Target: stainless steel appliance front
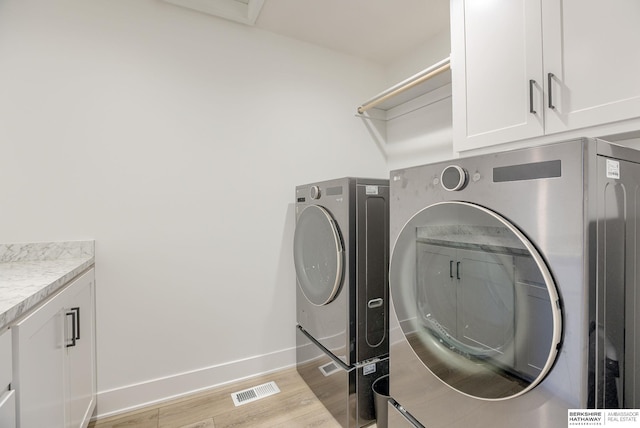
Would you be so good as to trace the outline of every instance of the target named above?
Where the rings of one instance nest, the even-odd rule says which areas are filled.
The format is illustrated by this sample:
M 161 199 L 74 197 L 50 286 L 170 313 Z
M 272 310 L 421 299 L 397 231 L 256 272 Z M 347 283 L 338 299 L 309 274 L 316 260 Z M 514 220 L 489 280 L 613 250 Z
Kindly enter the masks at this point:
M 406 414 L 428 427 L 565 427 L 567 422 L 567 409 L 593 407 L 640 407 L 637 374 L 640 364 L 634 348 L 640 344 L 633 317 L 640 302 L 637 286 L 638 211 L 640 204 L 640 153 L 598 140 L 580 139 L 546 146 L 474 157 L 391 172 L 391 238 L 393 246 L 390 268 L 392 311 L 390 358 L 390 394 L 403 411 L 389 413 L 389 427 L 407 423 Z
M 362 426 L 373 422 L 373 394 L 369 383 L 388 373 L 387 359 L 388 355 L 388 253 L 389 249 L 388 180 L 353 178 L 343 178 L 296 187 L 296 228 L 294 238 L 294 258 L 297 280 L 297 366 L 300 374 L 341 424 L 346 427 Z M 330 366 L 337 369 L 329 372 L 322 368 Z

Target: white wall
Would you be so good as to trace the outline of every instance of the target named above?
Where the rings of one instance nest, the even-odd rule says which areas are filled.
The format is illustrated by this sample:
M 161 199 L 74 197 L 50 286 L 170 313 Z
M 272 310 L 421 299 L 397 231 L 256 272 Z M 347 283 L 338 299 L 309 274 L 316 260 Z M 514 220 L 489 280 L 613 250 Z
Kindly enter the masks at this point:
M 395 117 L 384 124 L 384 143 L 379 144 L 387 154 L 387 163 L 390 170 L 414 166 L 453 158 L 451 87 L 449 84 L 404 105 L 400 112 L 395 112 Z M 385 69 L 388 88 L 441 61 L 450 55 L 450 34 L 448 27 L 413 51 L 399 58 Z
M 387 84 L 389 86 L 401 81 L 450 56 L 451 51 L 450 30 L 449 25 L 441 31 L 426 41 L 422 45 L 398 58 L 385 69 Z
M 354 108 L 384 84 L 384 70 L 374 64 L 154 0 L 0 0 L 0 242 L 96 239 L 99 414 L 105 415 L 165 397 L 294 364 L 295 281 L 290 252 L 294 220 L 292 205 L 295 185 L 345 175 L 387 177 L 386 162 L 362 123 L 354 117 Z

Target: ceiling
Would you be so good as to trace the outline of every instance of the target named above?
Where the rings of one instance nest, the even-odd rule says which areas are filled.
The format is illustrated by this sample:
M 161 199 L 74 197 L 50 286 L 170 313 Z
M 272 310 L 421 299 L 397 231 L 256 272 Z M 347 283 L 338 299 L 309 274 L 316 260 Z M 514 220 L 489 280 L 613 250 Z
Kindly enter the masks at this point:
M 385 65 L 406 53 L 414 51 L 432 37 L 449 27 L 449 0 L 164 0 L 172 3 L 199 10 L 203 12 L 242 22 L 265 30 L 367 59 Z M 232 16 L 238 12 L 245 15 L 240 18 Z
M 265 0 L 262 9 L 257 18 L 255 26 L 269 31 L 371 60 L 386 65 L 402 54 L 413 51 L 427 40 L 449 27 L 449 0 Z

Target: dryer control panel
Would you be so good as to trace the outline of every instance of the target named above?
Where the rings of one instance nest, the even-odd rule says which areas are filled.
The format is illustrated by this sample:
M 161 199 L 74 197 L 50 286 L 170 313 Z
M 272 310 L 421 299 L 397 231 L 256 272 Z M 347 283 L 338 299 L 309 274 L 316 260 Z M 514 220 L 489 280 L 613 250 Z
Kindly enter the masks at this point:
M 468 179 L 468 174 L 465 169 L 457 165 L 449 165 L 442 171 L 440 179 L 441 184 L 443 188 L 449 191 L 458 191 L 463 189 L 467 185 Z

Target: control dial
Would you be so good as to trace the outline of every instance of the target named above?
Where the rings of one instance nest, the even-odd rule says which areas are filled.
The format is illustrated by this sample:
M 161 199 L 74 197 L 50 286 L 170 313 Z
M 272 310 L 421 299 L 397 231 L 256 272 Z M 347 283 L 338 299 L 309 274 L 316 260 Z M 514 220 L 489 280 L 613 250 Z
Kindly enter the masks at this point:
M 310 197 L 315 200 L 319 199 L 321 195 L 321 191 L 319 187 L 315 185 L 310 187 Z
M 451 191 L 458 191 L 463 189 L 466 185 L 468 181 L 468 175 L 466 171 L 459 166 L 455 165 L 449 165 L 442 171 L 441 178 L 441 183 L 444 189 Z

